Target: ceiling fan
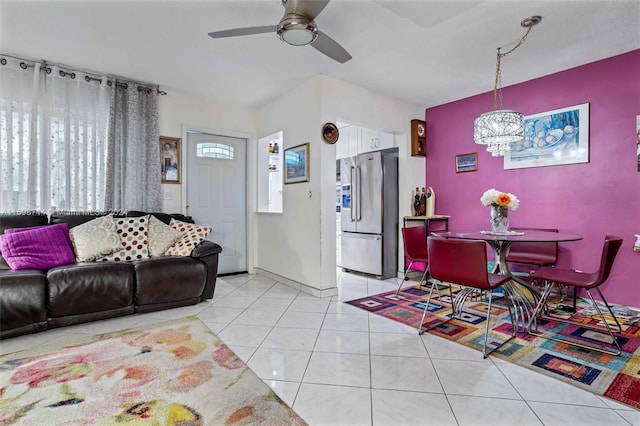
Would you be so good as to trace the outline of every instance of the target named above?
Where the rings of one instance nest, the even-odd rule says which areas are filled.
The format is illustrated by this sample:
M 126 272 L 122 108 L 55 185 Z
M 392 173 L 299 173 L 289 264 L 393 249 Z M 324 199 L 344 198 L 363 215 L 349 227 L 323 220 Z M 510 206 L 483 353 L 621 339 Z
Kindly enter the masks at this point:
M 329 57 L 341 63 L 345 63 L 353 57 L 339 44 L 327 35 L 319 30 L 314 20 L 331 0 L 281 0 L 285 10 L 284 16 L 276 26 L 271 25 L 267 26 L 248 27 L 212 32 L 207 34 L 213 38 L 222 38 L 258 34 L 275 32 L 282 41 L 295 46 L 303 46 L 309 44 L 317 50 Z

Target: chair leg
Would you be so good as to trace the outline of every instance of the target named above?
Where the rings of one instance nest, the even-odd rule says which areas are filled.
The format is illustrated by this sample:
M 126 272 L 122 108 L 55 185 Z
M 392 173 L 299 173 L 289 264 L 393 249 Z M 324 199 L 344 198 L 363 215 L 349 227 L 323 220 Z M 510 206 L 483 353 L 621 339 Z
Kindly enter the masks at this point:
M 455 317 L 454 316 L 442 322 L 425 329 L 424 330 L 422 326 L 426 317 L 426 313 L 427 313 L 431 298 L 433 294 L 434 288 L 438 291 L 438 295 L 440 296 L 439 290 L 437 288 L 437 283 L 435 279 L 432 279 L 432 283 L 429 295 L 426 303 L 424 309 L 419 326 L 419 336 L 430 330 L 438 326 L 446 323 Z M 454 301 L 452 292 L 451 288 L 451 284 L 448 285 L 452 304 L 452 313 L 455 312 L 453 306 Z
M 613 351 L 607 352 L 613 355 L 619 355 L 622 351 L 622 350 L 616 337 L 613 333 L 608 323 L 605 318 L 603 313 L 595 301 L 589 289 L 586 289 L 587 293 L 598 313 L 608 332 L 612 339 L 613 344 L 617 347 L 617 351 Z M 619 332 L 621 332 L 621 327 L 615 315 L 609 306 L 606 300 L 603 296 L 599 289 L 597 289 L 610 314 L 615 321 Z
M 402 287 L 404 283 L 407 279 L 407 275 L 411 269 L 412 264 L 413 266 L 413 262 L 410 262 L 409 266 L 406 268 L 405 272 L 396 292 L 396 296 L 398 294 Z
M 604 317 L 604 315 L 596 303 L 591 294 L 590 290 L 587 289 L 587 293 L 599 315 L 609 335 L 612 339 L 612 343 L 618 350 L 613 350 L 609 348 L 605 347 L 580 343 L 573 340 L 561 339 L 549 333 L 540 332 L 531 328 L 531 324 L 542 310 L 542 305 L 546 305 L 547 299 L 554 285 L 558 284 L 554 282 L 547 282 L 546 286 L 541 298 L 532 315 L 527 326 L 527 332 L 532 335 L 545 338 L 583 348 L 615 356 L 620 355 L 622 350 L 618 341 Z M 547 318 L 555 321 L 573 324 L 600 332 L 604 331 L 600 328 L 590 327 L 582 323 L 577 323 L 573 321 L 552 317 L 554 318 Z M 619 323 L 599 289 L 597 289 L 600 296 L 607 307 L 608 311 L 614 319 L 620 333 L 621 327 Z
M 620 333 L 622 332 L 622 328 L 617 318 L 613 312 L 601 291 L 597 288 L 596 287 L 597 292 L 607 308 L 607 309 L 614 320 L 616 324 L 617 328 L 616 332 Z
M 513 334 L 509 338 L 505 340 L 495 347 L 488 352 L 486 351 L 489 334 L 491 314 L 492 301 L 492 297 L 490 295 L 489 297 L 486 323 L 485 332 L 485 336 L 484 343 L 482 351 L 484 360 L 492 353 L 510 341 L 515 337 L 516 333 L 515 323 L 512 310 L 510 306 L 508 307 L 511 320 L 512 324 Z M 514 301 L 510 297 L 509 300 Z
M 413 262 L 411 262 L 404 275 L 402 280 L 399 285 L 397 292 L 396 290 L 396 296 L 400 291 L 405 281 L 407 281 L 407 276 Z M 427 265 L 419 283 L 420 286 L 423 282 L 427 283 L 429 282 L 425 279 L 428 273 L 428 265 Z
M 427 286 L 428 285 L 428 281 L 427 276 L 429 272 L 428 265 L 427 265 L 419 283 L 419 286 L 422 286 L 423 281 L 425 284 L 423 285 Z M 437 287 L 436 288 L 437 290 Z
M 419 284 L 421 287 L 423 282 L 425 283 L 424 286 L 427 286 L 429 281 L 430 273 L 429 268 L 429 264 L 427 263 L 425 267 L 425 269 L 420 282 Z M 440 291 L 438 289 L 436 286 L 436 290 Z

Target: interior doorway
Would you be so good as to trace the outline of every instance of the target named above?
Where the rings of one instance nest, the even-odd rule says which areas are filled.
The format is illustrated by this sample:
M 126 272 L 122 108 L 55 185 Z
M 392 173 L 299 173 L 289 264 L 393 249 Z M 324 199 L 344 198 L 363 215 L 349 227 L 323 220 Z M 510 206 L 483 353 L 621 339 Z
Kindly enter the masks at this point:
M 186 154 L 188 165 L 187 169 L 186 212 L 194 218 L 195 222 L 212 226 L 213 230 L 207 239 L 220 244 L 223 250 L 219 258 L 218 273 L 225 274 L 247 272 L 247 247 L 246 238 L 247 232 L 246 203 L 247 139 L 187 130 Z

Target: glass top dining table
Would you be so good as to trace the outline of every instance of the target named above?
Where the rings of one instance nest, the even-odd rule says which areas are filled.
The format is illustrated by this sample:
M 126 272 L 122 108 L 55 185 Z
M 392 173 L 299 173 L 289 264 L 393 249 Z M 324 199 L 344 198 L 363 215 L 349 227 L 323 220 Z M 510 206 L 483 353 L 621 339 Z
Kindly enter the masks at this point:
M 491 272 L 511 275 L 506 263 L 506 256 L 510 245 L 515 242 L 568 242 L 582 240 L 581 236 L 565 233 L 547 231 L 529 230 L 516 233 L 492 233 L 488 231 L 484 232 L 477 231 L 461 232 L 452 231 L 450 232 L 434 232 L 431 234 L 447 238 L 474 240 L 483 240 L 487 242 L 493 250 L 495 263 Z
M 460 232 L 454 231 L 444 232 L 440 231 L 430 233 L 433 235 L 448 238 L 468 240 L 483 240 L 491 247 L 494 255 L 494 263 L 491 272 L 510 276 L 519 286 L 513 286 L 513 293 L 518 299 L 513 301 L 516 306 L 523 325 L 531 323 L 530 313 L 539 301 L 541 296 L 539 290 L 533 286 L 527 280 L 512 274 L 507 265 L 506 258 L 510 245 L 515 242 L 568 242 L 582 240 L 581 236 L 571 234 L 548 231 L 526 230 L 519 232 L 495 233 L 487 231 L 478 231 Z M 526 288 L 529 291 L 523 291 L 522 287 Z

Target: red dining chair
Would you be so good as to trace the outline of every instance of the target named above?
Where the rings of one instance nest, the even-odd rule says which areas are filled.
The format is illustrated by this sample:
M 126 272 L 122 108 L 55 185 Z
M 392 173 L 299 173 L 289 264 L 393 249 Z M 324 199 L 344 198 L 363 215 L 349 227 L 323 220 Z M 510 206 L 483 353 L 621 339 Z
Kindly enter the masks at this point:
M 606 282 L 610 274 L 614 261 L 623 241 L 620 237 L 609 235 L 605 237 L 599 268 L 596 272 L 586 273 L 581 271 L 544 267 L 532 272 L 531 276 L 536 283 L 544 282 L 544 289 L 527 327 L 529 333 L 538 336 L 543 336 L 554 340 L 589 349 L 613 355 L 618 355 L 622 352 L 620 345 L 610 326 L 606 320 L 602 311 L 591 294 L 591 289 L 596 289 L 616 325 L 618 334 L 622 331 L 619 321 L 611 309 L 599 287 Z M 573 340 L 561 339 L 549 334 L 544 334 L 534 330 L 530 327 L 540 312 L 546 307 L 547 300 L 553 288 L 558 285 L 571 286 L 585 290 L 602 321 L 617 350 L 613 350 L 609 347 L 585 344 Z M 586 324 L 579 323 L 581 327 L 588 328 L 599 332 L 603 332 L 602 328 L 591 327 Z M 565 322 L 572 322 L 553 317 L 554 320 Z
M 514 242 L 509 247 L 506 257 L 507 264 L 515 264 L 539 267 L 556 265 L 558 256 L 558 242 Z M 528 231 L 537 231 L 558 232 L 558 229 L 534 228 L 511 228 L 512 231 L 521 231 L 526 233 Z
M 406 259 L 409 260 L 409 264 L 406 268 L 405 272 L 396 292 L 397 295 L 407 279 L 407 276 L 414 264 L 418 262 L 425 263 L 425 269 L 420 281 L 420 285 L 424 282 L 427 276 L 429 269 L 428 263 L 427 240 L 425 227 L 421 226 L 415 227 L 406 227 L 402 228 L 402 232 L 404 245 L 404 251 Z
M 534 270 L 546 266 L 553 266 L 557 263 L 558 257 L 558 242 L 515 242 L 510 244 L 505 259 L 510 270 L 512 264 L 533 267 L 527 272 L 510 272 L 514 275 L 521 275 L 528 276 Z M 541 228 L 518 227 L 510 229 L 513 231 L 521 231 L 526 234 L 529 231 L 542 231 L 559 233 L 559 229 Z M 574 312 L 577 294 L 574 290 L 573 298 L 574 306 Z M 563 288 L 559 288 L 559 290 L 564 298 Z
M 516 327 L 513 312 L 513 295 L 509 286 L 504 285 L 511 281 L 511 277 L 507 275 L 492 274 L 487 271 L 487 253 L 485 241 L 448 239 L 441 237 L 428 237 L 428 253 L 430 261 L 430 272 L 432 279 L 458 285 L 463 287 L 452 300 L 452 316 L 446 322 L 454 318 L 462 312 L 464 303 L 467 298 L 477 294 L 479 290 L 489 292 L 502 286 L 507 296 L 509 314 L 511 319 L 513 334 L 506 340 L 487 353 L 487 344 L 489 333 L 492 301 L 492 297 L 488 296 L 488 303 L 485 336 L 482 352 L 484 358 L 497 349 L 515 337 Z M 434 327 L 424 330 L 422 326 L 431 298 L 432 291 L 427 301 L 420 326 L 420 334 Z

